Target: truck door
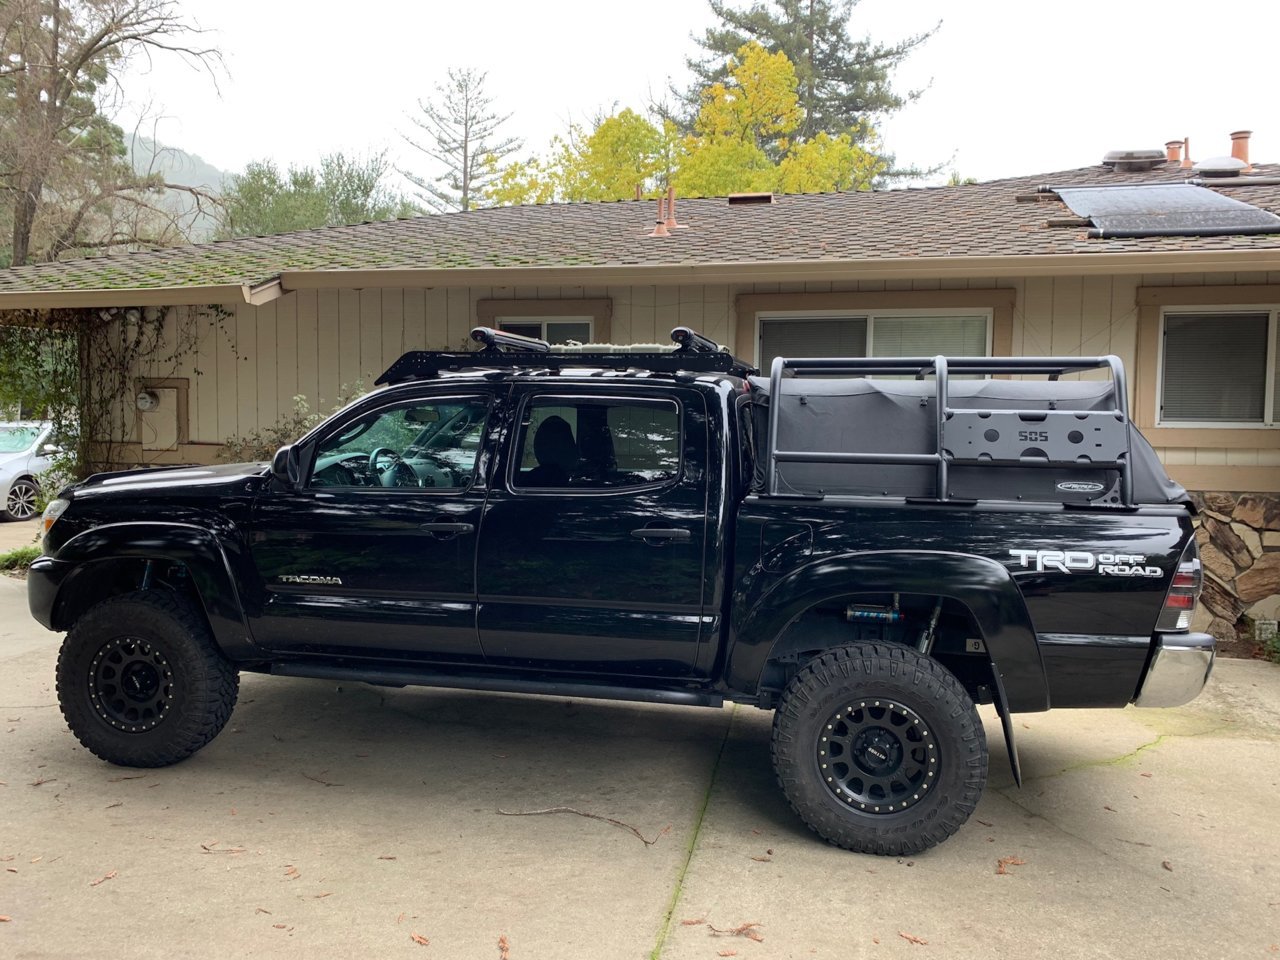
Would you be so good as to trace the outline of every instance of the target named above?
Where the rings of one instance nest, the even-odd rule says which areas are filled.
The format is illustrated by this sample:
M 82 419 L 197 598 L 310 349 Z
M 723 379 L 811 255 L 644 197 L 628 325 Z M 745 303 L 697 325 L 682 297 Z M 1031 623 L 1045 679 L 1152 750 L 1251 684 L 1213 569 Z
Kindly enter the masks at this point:
M 487 430 L 496 398 L 491 388 L 454 388 L 353 410 L 318 437 L 305 483 L 296 491 L 269 491 L 255 505 L 249 545 L 263 591 L 258 615 L 250 623 L 257 643 L 276 651 L 478 663 L 482 658 L 475 627 L 474 553 L 486 489 L 484 479 L 491 456 Z
M 513 421 L 497 463 L 482 522 L 477 564 L 478 626 L 486 660 L 493 665 L 652 677 L 692 676 L 703 631 L 703 569 L 707 531 L 706 406 L 696 389 L 675 389 L 661 396 L 604 384 L 565 390 L 550 385 L 516 388 Z

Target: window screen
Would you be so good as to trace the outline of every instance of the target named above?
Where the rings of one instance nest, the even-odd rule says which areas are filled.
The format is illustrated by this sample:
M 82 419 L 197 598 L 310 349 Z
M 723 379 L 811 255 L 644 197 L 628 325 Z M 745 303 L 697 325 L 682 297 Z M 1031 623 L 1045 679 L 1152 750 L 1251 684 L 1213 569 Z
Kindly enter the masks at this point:
M 882 317 L 876 316 L 872 331 L 872 355 L 876 357 L 931 357 L 940 354 L 950 356 L 985 356 L 987 352 L 987 321 L 985 317 L 905 316 Z
M 1269 320 L 1268 313 L 1239 313 L 1235 314 L 1179 314 L 1165 316 L 1161 421 L 1260 423 L 1264 420 Z
M 847 318 L 808 318 L 762 319 L 760 327 L 760 348 L 761 370 L 767 374 L 775 357 L 866 357 L 867 319 L 860 317 Z

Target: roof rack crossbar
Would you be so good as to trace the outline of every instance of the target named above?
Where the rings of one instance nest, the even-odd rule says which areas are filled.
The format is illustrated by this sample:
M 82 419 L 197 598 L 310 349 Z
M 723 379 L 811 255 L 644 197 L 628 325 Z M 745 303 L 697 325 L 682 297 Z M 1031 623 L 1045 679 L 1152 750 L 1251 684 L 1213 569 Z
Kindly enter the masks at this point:
M 936 471 L 936 500 L 949 501 L 948 473 L 951 463 L 979 463 L 992 466 L 1049 466 L 1068 469 L 1114 468 L 1120 472 L 1121 504 L 1132 507 L 1134 501 L 1127 385 L 1122 362 L 1114 355 L 1087 357 L 936 357 L 868 358 L 775 358 L 771 366 L 765 489 L 767 496 L 779 496 L 778 463 L 916 465 L 933 465 Z M 914 375 L 918 380 L 934 374 L 936 386 L 936 451 L 925 454 L 861 453 L 830 451 L 797 451 L 778 448 L 783 376 L 786 369 L 798 375 Z M 947 426 L 958 429 L 973 429 L 972 418 L 998 416 L 990 412 L 950 408 L 949 381 L 953 374 L 997 375 L 1002 374 L 1046 375 L 1054 381 L 1062 374 L 1108 368 L 1113 384 L 1114 410 L 1071 412 L 1071 417 L 1096 423 L 1106 447 L 1095 457 L 1069 460 L 1058 457 L 1026 458 L 994 443 L 977 458 L 955 456 L 947 449 Z M 1000 411 L 999 417 L 1016 417 L 1029 412 L 1040 418 L 1067 416 L 1055 410 L 1007 411 Z

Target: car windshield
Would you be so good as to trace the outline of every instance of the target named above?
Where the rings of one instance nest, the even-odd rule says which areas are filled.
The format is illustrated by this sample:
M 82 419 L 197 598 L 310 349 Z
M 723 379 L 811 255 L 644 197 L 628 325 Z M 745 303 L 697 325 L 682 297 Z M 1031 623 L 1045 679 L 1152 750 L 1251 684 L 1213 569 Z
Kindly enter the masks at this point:
M 32 445 L 39 433 L 39 428 L 33 426 L 11 425 L 0 425 L 0 453 L 12 453 L 24 451 Z

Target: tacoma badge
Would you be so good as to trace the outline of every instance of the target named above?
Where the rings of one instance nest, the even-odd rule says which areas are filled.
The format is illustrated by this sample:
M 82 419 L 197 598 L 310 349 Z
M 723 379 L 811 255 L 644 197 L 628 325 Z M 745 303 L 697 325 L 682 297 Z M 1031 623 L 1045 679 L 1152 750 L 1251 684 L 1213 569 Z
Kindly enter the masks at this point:
M 340 585 L 343 583 L 339 577 L 311 575 L 279 575 L 278 580 L 283 583 L 319 585 Z

